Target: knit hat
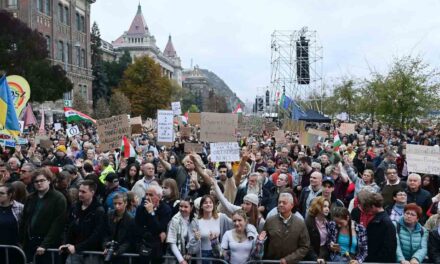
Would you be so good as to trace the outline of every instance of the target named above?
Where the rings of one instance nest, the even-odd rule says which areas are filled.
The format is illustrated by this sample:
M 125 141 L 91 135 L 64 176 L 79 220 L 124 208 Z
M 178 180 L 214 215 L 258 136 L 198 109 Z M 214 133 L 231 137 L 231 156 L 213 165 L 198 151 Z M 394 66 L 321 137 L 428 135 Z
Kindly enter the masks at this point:
M 61 152 L 67 153 L 66 147 L 64 145 L 60 145 L 56 148 L 56 152 L 60 151 Z
M 248 194 L 244 196 L 243 201 L 247 201 L 257 206 L 259 205 L 259 199 L 257 195 L 255 194 Z

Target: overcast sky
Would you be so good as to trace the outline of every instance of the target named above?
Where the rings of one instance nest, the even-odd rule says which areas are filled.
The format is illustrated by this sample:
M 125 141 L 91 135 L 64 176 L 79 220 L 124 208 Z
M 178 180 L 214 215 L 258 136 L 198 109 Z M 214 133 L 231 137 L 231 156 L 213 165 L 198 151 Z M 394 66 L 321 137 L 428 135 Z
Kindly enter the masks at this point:
M 312 30 L 316 30 L 323 49 L 323 69 L 324 83 L 337 83 L 342 76 L 367 77 L 370 71 L 369 67 L 382 72 L 388 68 L 393 58 L 409 54 L 422 56 L 432 66 L 437 67 L 440 57 L 440 1 L 436 0 L 360 0 L 356 1 L 350 0 L 226 0 L 140 0 L 144 16 L 151 33 L 155 36 L 158 46 L 163 50 L 170 33 L 177 52 L 181 59 L 184 68 L 188 68 L 193 64 L 211 70 L 224 80 L 235 93 L 243 100 L 254 98 L 258 91 L 262 94 L 262 88 L 270 84 L 271 67 L 270 62 L 271 51 L 270 49 L 271 35 L 275 30 L 298 30 L 305 26 Z M 110 42 L 114 40 L 129 28 L 131 22 L 136 13 L 139 0 L 98 0 L 92 7 L 91 22 L 96 21 L 100 28 L 102 38 Z

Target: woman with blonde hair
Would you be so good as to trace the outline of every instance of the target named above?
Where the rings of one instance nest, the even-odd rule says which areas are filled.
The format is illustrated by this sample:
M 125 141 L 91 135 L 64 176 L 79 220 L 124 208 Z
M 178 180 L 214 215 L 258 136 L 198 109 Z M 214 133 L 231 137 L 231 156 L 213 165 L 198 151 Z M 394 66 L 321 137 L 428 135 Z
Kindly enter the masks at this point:
M 168 178 L 169 179 L 165 179 L 162 183 L 163 195 L 163 201 L 169 205 L 172 210 L 172 214 L 175 215 L 179 210 L 179 200 L 180 196 L 176 181 L 174 179 Z

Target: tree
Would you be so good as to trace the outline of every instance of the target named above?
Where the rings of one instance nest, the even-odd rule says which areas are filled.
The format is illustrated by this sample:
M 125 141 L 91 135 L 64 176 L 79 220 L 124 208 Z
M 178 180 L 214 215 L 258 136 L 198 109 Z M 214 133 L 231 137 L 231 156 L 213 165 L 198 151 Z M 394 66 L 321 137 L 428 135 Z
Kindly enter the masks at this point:
M 94 22 L 92 27 L 91 36 L 91 54 L 92 74 L 94 78 L 92 83 L 93 91 L 93 100 L 95 107 L 97 102 L 100 98 L 104 98 L 106 101 L 109 97 L 108 86 L 106 85 L 107 81 L 107 76 L 104 71 L 103 65 L 101 45 L 102 45 L 101 41 L 100 32 L 99 28 L 96 22 Z
M 107 100 L 103 97 L 99 99 L 98 100 L 94 109 L 94 117 L 97 119 L 103 119 L 111 116 L 111 112 Z
M 131 111 L 134 116 L 151 117 L 155 116 L 158 109 L 166 109 L 170 107 L 172 87 L 170 80 L 163 76 L 162 78 L 160 66 L 147 56 L 141 56 L 143 57 L 136 58 L 133 64 L 129 65 L 127 69 L 124 73 L 124 76 L 118 89 L 128 97 L 131 103 Z
M 187 111 L 184 112 L 187 112 L 196 113 L 200 112 L 199 108 L 197 106 L 193 104 L 193 105 L 190 106 Z
M 115 90 L 114 89 L 112 96 L 111 95 L 109 106 L 111 115 L 114 116 L 112 115 L 130 114 L 131 112 L 131 105 L 130 101 L 127 96 L 124 95 L 121 91 Z
M 364 113 L 370 116 L 371 121 L 375 121 L 377 111 L 378 101 L 379 103 L 378 93 L 380 89 L 383 85 L 384 79 L 385 77 L 377 73 L 373 74 L 373 75 L 371 80 L 365 80 L 363 86 L 360 91 L 361 95 L 358 100 L 358 109 L 360 113 Z
M 334 105 L 334 109 L 338 112 L 346 112 L 350 119 L 352 115 L 356 114 L 357 102 L 358 96 L 358 92 L 355 88 L 355 81 L 351 79 L 344 79 L 341 84 L 336 86 L 334 90 L 332 98 Z
M 107 93 L 107 97 L 110 97 L 112 94 L 112 90 L 120 85 L 120 82 L 123 77 L 124 72 L 127 68 L 132 62 L 132 58 L 127 50 L 125 50 L 124 54 L 116 61 L 107 62 L 107 61 L 103 62 L 103 68 L 107 78 L 106 83 L 107 88 L 108 86 Z
M 79 111 L 85 114 L 90 115 L 91 111 L 86 99 L 85 98 L 79 91 L 75 90 L 73 96 L 73 102 L 72 106 L 74 109 Z
M 411 123 L 416 121 L 416 118 L 427 114 L 429 110 L 438 105 L 439 100 L 440 84 L 437 82 L 438 72 L 429 68 L 429 65 L 423 62 L 421 58 L 415 58 L 408 56 L 396 59 L 383 82 L 377 82 L 377 95 L 378 99 L 377 106 L 377 114 L 380 119 L 396 127 L 405 128 Z
M 217 95 L 212 88 L 209 92 L 208 97 L 204 100 L 203 109 L 204 111 L 208 112 L 212 112 L 225 113 L 230 112 L 228 108 L 227 103 L 225 97 Z
M 24 23 L 12 16 L 12 14 L 4 10 L 0 10 L 0 71 L 4 71 L 9 75 L 17 74 L 23 76 L 29 83 L 32 90 L 31 95 L 31 101 L 44 102 L 42 101 L 62 99 L 64 93 L 72 90 L 73 86 L 70 80 L 66 77 L 66 73 L 60 65 L 51 65 L 48 59 L 48 51 L 45 38 L 36 30 L 32 30 Z

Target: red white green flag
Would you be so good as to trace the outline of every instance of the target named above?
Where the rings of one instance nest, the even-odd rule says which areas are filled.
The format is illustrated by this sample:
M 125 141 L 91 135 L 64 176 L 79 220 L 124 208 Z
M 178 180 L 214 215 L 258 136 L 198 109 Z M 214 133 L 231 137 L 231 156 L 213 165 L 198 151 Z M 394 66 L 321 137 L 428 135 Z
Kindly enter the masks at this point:
M 68 123 L 76 121 L 82 121 L 91 122 L 95 124 L 96 122 L 96 120 L 85 114 L 73 109 L 69 107 L 64 107 L 64 111 L 66 119 Z
M 131 144 L 129 140 L 126 136 L 123 136 L 121 144 L 121 156 L 122 154 L 124 158 L 135 157 L 136 157 L 136 153 L 134 148 Z
M 243 112 L 243 111 L 240 104 L 238 104 L 236 108 L 233 112 L 235 114 L 242 114 Z
M 333 133 L 333 147 L 335 151 L 338 151 L 339 150 L 339 146 L 343 145 L 341 141 L 337 130 L 336 129 Z

